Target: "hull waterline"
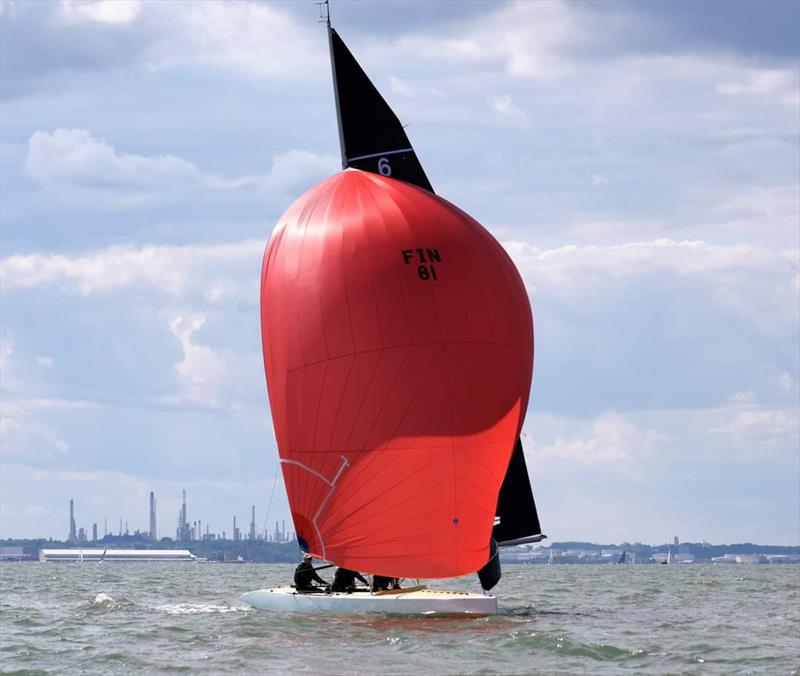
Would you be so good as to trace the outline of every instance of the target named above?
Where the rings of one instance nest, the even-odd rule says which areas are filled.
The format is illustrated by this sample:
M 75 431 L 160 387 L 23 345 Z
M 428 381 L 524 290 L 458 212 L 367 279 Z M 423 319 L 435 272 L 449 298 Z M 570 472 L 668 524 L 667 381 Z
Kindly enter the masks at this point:
M 278 612 L 351 614 L 356 613 L 378 613 L 443 615 L 488 615 L 497 613 L 497 597 L 466 592 L 422 589 L 395 592 L 388 594 L 370 594 L 366 592 L 346 593 L 298 593 L 291 586 L 252 591 L 244 594 L 240 597 L 242 601 L 258 609 Z

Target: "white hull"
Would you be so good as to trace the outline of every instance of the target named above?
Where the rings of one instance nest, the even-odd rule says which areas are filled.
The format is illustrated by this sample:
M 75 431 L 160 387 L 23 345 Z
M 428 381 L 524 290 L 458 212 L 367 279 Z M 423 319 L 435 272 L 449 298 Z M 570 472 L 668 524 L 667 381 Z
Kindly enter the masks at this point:
M 298 594 L 291 586 L 252 591 L 242 595 L 240 599 L 258 609 L 283 612 L 320 613 L 385 613 L 408 614 L 465 614 L 488 615 L 497 613 L 497 600 L 495 596 L 456 591 L 420 589 L 387 593 L 371 594 L 367 592 L 341 593 L 312 593 Z

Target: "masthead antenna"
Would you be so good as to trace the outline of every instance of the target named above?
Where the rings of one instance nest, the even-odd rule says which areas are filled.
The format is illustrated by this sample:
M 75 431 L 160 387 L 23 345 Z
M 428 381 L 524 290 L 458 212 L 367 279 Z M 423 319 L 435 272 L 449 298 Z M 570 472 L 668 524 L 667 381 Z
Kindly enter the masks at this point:
M 330 18 L 330 13 L 329 0 L 324 0 L 314 3 L 319 6 L 320 17 L 319 22 L 321 23 L 325 23 L 330 30 L 331 25 Z

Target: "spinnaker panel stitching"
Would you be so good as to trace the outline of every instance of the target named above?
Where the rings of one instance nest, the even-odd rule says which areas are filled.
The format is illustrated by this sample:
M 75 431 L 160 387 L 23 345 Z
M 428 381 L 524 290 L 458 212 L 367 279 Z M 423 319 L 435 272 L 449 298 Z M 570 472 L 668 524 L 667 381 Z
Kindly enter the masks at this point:
M 380 510 L 375 510 L 370 513 L 368 519 L 362 519 L 357 521 L 351 528 L 358 528 L 364 525 L 365 522 L 377 519 L 387 513 L 394 511 L 397 505 L 418 499 L 423 493 L 418 492 L 403 498 L 395 504 L 389 505 Z M 363 502 L 354 500 L 361 492 L 357 489 L 351 493 L 351 502 L 356 502 L 359 506 L 348 512 L 336 512 L 337 520 L 340 523 L 351 519 L 363 510 Z M 411 474 L 407 474 L 405 477 L 394 482 L 395 489 L 416 478 Z M 433 457 L 425 464 L 420 466 L 419 471 L 426 470 L 435 465 L 438 461 L 438 457 Z M 385 466 L 381 467 L 379 471 L 383 472 L 391 468 L 392 464 L 401 458 L 396 457 Z M 356 485 L 358 476 L 351 475 L 350 482 Z M 348 532 L 348 529 L 344 528 L 337 531 L 342 536 Z M 367 482 L 362 482 L 358 488 L 363 488 Z M 332 513 L 329 518 L 333 518 L 334 514 Z
M 500 347 L 513 350 L 525 350 L 524 346 L 508 343 L 492 341 L 472 340 L 460 341 L 454 340 L 440 341 L 430 341 L 392 345 L 384 347 L 371 348 L 335 355 L 337 356 L 311 362 L 285 371 L 286 374 L 293 374 L 300 370 L 313 367 L 332 359 L 341 359 L 347 357 L 356 356 L 389 350 L 395 350 L 403 348 L 412 348 L 436 346 L 475 345 L 487 345 Z
M 379 474 L 385 472 L 387 465 L 382 464 L 387 462 L 387 456 L 389 456 L 388 467 L 402 460 L 408 460 L 408 458 L 404 458 L 398 453 L 393 453 L 385 449 L 381 454 L 374 453 L 368 456 L 373 462 L 365 461 L 359 462 L 357 466 L 358 471 L 350 474 L 350 479 L 353 484 L 359 487 L 351 494 L 355 496 L 362 492 L 366 487 L 368 483 L 364 478 L 373 467 L 378 455 L 380 455 L 381 465 L 378 469 Z M 437 445 L 424 448 L 413 448 L 412 444 L 407 444 L 402 448 L 405 450 L 411 449 L 415 452 L 420 452 L 426 455 L 431 455 L 424 452 L 433 449 L 441 449 L 446 447 L 447 443 L 443 441 Z M 409 473 L 404 479 L 400 479 L 394 482 L 395 487 L 401 485 L 406 481 L 410 481 L 414 477 Z M 442 407 L 446 405 L 448 401 L 444 400 L 435 410 L 432 419 L 440 412 Z M 424 466 L 427 467 L 439 460 L 438 454 L 433 454 L 431 461 Z
M 411 408 L 416 402 L 421 390 L 426 384 L 427 379 L 438 364 L 444 352 L 443 346 L 440 346 L 440 350 L 436 354 L 430 365 L 422 378 L 420 378 L 417 387 L 409 400 L 408 404 L 400 417 L 396 426 L 389 435 L 389 439 L 394 439 L 399 429 L 406 421 L 406 416 Z
M 387 350 L 385 348 L 378 351 L 380 352 L 377 363 L 374 367 L 361 397 L 359 405 L 353 418 L 345 447 L 349 449 L 352 447 L 352 438 L 361 416 L 361 412 L 368 393 L 369 393 L 371 386 L 376 374 L 379 370 L 381 362 L 386 354 Z M 392 351 L 398 348 L 390 348 Z M 372 352 L 373 350 L 368 351 Z
M 387 401 L 393 393 L 395 387 L 402 373 L 412 351 L 410 347 L 407 347 L 401 364 L 394 375 L 390 386 L 385 391 L 381 404 L 378 408 L 373 421 L 365 436 L 365 444 L 369 444 L 375 427 L 380 420 Z
M 354 355 L 347 355 L 341 358 L 349 358 L 349 365 L 342 390 L 342 394 L 339 398 L 337 406 L 336 413 L 334 417 L 334 421 L 338 419 L 343 401 L 344 401 L 344 394 L 347 390 L 351 373 L 352 373 L 353 366 L 356 360 Z M 332 426 L 328 449 L 329 452 L 334 450 L 333 447 L 335 436 L 335 421 Z
M 368 213 L 376 214 L 380 221 L 383 240 L 381 245 L 375 244 L 376 248 L 389 245 L 386 235 L 388 226 L 386 220 L 373 195 L 372 191 L 365 189 L 360 185 L 359 197 L 362 205 L 368 200 L 372 202 L 374 209 Z M 380 336 L 380 342 L 382 346 L 386 346 L 384 331 L 381 321 L 381 317 L 380 302 L 375 287 L 375 277 L 372 257 L 370 257 L 367 263 L 370 267 L 369 283 L 370 293 L 374 303 L 377 321 L 377 325 Z M 364 232 L 363 241 L 369 241 L 369 237 L 366 234 L 366 230 L 369 224 L 366 218 L 361 221 L 361 227 Z
M 368 462 L 363 462 L 354 467 L 355 472 L 350 475 L 354 483 L 358 483 L 362 478 L 372 467 L 372 463 Z M 424 383 L 423 379 L 409 402 L 403 417 L 398 424 L 398 428 L 405 420 L 405 413 L 415 402 L 416 396 Z M 381 462 L 386 464 L 386 457 L 390 455 L 394 456 L 398 455 L 391 450 L 387 448 L 380 449 Z M 435 368 L 441 356 L 441 349 L 433 359 L 426 376 Z M 396 434 L 394 432 L 388 436 L 388 439 L 393 440 Z M 369 452 L 370 449 L 359 449 L 359 453 Z M 440 448 L 441 444 L 429 446 L 428 448 Z M 381 471 L 388 469 L 383 463 Z M 393 464 L 398 457 L 394 457 L 390 463 Z M 354 494 L 358 494 L 358 489 Z
M 317 440 L 319 417 L 320 411 L 324 395 L 330 361 L 330 358 L 325 362 L 321 388 L 320 388 L 321 396 L 318 397 L 315 417 L 314 422 L 313 449 L 317 449 L 316 438 Z M 319 488 L 315 487 L 316 489 L 313 495 L 311 496 L 313 501 L 317 501 L 319 492 Z
M 331 482 L 328 493 L 319 504 L 318 508 L 313 517 L 312 522 L 316 531 L 317 535 L 322 551 L 322 557 L 326 560 L 326 548 L 325 541 L 318 525 L 318 521 L 321 514 L 327 503 L 332 495 L 338 481 L 342 473 L 350 464 L 346 456 L 342 455 L 342 463 L 334 478 Z

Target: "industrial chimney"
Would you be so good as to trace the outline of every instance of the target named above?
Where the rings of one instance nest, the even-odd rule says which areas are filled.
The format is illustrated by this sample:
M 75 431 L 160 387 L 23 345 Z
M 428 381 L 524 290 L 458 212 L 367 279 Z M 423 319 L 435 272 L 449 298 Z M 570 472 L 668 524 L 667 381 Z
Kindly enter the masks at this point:
M 151 491 L 149 495 L 150 497 L 149 526 L 149 537 L 152 542 L 157 540 L 156 507 L 156 503 L 155 499 L 154 492 Z

